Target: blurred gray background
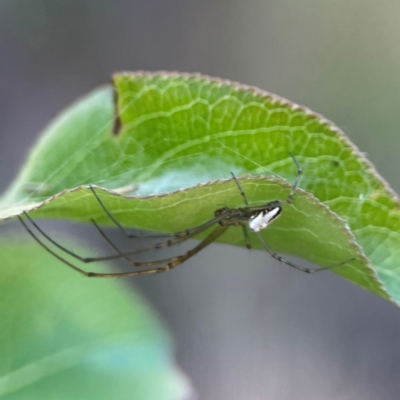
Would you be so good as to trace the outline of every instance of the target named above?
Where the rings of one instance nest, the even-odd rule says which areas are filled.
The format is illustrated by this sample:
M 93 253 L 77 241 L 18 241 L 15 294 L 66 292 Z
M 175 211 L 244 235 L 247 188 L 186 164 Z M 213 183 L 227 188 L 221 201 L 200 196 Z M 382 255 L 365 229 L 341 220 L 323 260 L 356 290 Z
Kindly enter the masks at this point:
M 0 190 L 5 190 L 17 172 L 41 129 L 63 108 L 85 93 L 106 82 L 113 71 L 138 69 L 196 71 L 257 86 L 307 106 L 336 122 L 371 160 L 396 191 L 400 191 L 398 168 L 400 137 L 398 130 L 400 122 L 400 2 L 393 0 L 383 2 L 306 0 L 254 1 L 226 0 L 179 1 L 163 0 L 132 1 L 104 0 L 0 0 Z M 296 399 L 400 399 L 400 309 L 329 273 L 309 276 L 274 262 L 263 252 L 214 245 L 173 272 L 155 277 L 144 277 L 123 283 L 137 286 L 154 306 L 176 338 L 178 362 L 190 377 L 201 399 L 225 400 Z M 10 228 L 2 225 L 0 233 L 5 236 Z M 77 227 L 75 235 L 91 232 Z M 16 224 L 15 229 L 25 235 Z

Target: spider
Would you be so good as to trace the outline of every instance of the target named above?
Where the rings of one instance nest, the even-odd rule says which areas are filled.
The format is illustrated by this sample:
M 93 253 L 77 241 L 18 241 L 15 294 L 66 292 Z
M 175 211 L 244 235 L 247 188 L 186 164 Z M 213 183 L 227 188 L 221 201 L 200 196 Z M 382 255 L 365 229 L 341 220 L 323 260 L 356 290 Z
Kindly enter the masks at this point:
M 295 181 L 286 200 L 281 201 L 275 200 L 259 206 L 250 206 L 245 193 L 235 175 L 231 173 L 245 205 L 239 208 L 232 208 L 224 207 L 215 211 L 213 218 L 201 225 L 179 232 L 168 234 L 155 234 L 143 235 L 140 237 L 161 237 L 169 239 L 151 246 L 140 250 L 129 252 L 121 252 L 92 218 L 91 221 L 99 233 L 117 253 L 112 255 L 96 257 L 83 257 L 69 250 L 60 244 L 43 231 L 33 219 L 24 211 L 25 216 L 39 233 L 57 248 L 81 262 L 86 263 L 97 262 L 123 258 L 134 267 L 150 268 L 145 270 L 115 273 L 104 273 L 88 272 L 74 265 L 52 250 L 30 229 L 21 216 L 17 216 L 24 227 L 37 243 L 59 260 L 77 272 L 88 277 L 122 277 L 161 273 L 175 268 L 202 250 L 220 237 L 228 228 L 241 226 L 247 249 L 251 248 L 247 228 L 256 234 L 264 249 L 275 259 L 291 267 L 306 273 L 314 273 L 340 266 L 350 262 L 355 258 L 321 268 L 314 269 L 303 267 L 285 259 L 271 249 L 261 235 L 260 231 L 268 226 L 282 214 L 282 205 L 291 204 L 301 179 L 302 170 L 296 158 L 290 153 L 297 169 Z M 154 261 L 136 262 L 128 257 L 144 251 L 164 248 L 181 243 L 205 231 L 215 225 L 218 226 L 196 246 L 182 255 Z M 106 214 L 121 231 L 129 238 L 135 238 L 139 235 L 128 233 L 125 229 L 114 217 L 105 206 L 93 187 L 89 186 L 98 203 Z M 161 267 L 155 267 L 162 264 L 165 264 Z

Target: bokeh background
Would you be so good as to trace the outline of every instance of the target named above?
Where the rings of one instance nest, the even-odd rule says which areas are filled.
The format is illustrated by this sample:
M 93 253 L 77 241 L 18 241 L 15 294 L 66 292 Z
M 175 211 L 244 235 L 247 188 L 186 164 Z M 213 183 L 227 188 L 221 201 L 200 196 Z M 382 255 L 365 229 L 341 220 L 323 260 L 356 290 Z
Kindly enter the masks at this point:
M 78 97 L 109 80 L 111 73 L 121 70 L 173 70 L 199 72 L 257 86 L 307 106 L 333 120 L 370 159 L 395 190 L 399 193 L 400 113 L 400 3 L 396 0 L 381 2 L 353 1 L 289 0 L 272 1 L 208 0 L 135 0 L 0 0 L 0 191 L 5 190 L 16 174 L 39 133 L 58 112 Z M 175 337 L 178 363 L 190 377 L 200 399 L 226 400 L 294 399 L 398 399 L 400 395 L 400 309 L 329 273 L 312 277 L 278 264 L 261 252 L 214 245 L 180 268 L 164 275 L 127 280 L 123 284 L 138 288 L 152 303 Z M 95 240 L 91 230 L 58 225 L 63 230 L 91 241 Z M 25 233 L 16 225 L 0 227 L 0 239 L 17 230 L 25 240 Z

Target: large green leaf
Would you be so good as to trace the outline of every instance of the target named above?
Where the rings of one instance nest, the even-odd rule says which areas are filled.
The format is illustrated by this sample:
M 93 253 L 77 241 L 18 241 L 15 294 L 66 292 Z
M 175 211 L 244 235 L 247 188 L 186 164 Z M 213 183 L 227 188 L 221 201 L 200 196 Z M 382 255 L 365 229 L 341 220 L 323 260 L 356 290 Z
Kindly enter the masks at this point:
M 61 267 L 56 260 L 36 245 L 20 246 L 11 241 L 0 246 L 2 262 L 0 285 L 0 398 L 9 400 L 48 399 L 88 399 L 149 400 L 158 399 L 173 400 L 189 398 L 189 387 L 185 377 L 174 364 L 169 337 L 142 299 L 115 281 L 107 280 L 88 280 Z
M 382 296 L 400 302 L 400 278 L 396 267 L 400 258 L 399 201 L 365 158 L 336 126 L 319 115 L 279 97 L 250 87 L 195 75 L 159 73 L 125 73 L 114 76 L 115 91 L 108 87 L 97 90 L 62 114 L 44 133 L 18 178 L 3 199 L 1 215 L 6 218 L 26 210 L 37 209 L 31 215 L 36 218 L 65 218 L 86 222 L 92 217 L 102 223 L 110 224 L 91 193 L 80 185 L 92 184 L 124 194 L 129 190 L 140 198 L 127 199 L 105 192 L 102 198 L 113 215 L 127 226 L 166 232 L 195 226 L 211 218 L 215 210 L 223 206 L 238 207 L 244 203 L 233 183 L 219 182 L 176 193 L 171 192 L 216 179 L 229 178 L 231 170 L 236 175 L 264 175 L 265 179 L 248 178 L 242 182 L 251 204 L 259 204 L 275 199 L 286 199 L 297 170 L 288 152 L 294 154 L 304 170 L 301 186 L 305 193 L 299 191 L 292 206 L 287 206 L 282 217 L 262 234 L 275 250 L 299 256 L 323 266 L 355 257 L 355 261 L 333 271 Z M 221 238 L 223 242 L 244 245 L 239 229 L 233 230 Z M 153 194 L 165 195 L 146 198 Z

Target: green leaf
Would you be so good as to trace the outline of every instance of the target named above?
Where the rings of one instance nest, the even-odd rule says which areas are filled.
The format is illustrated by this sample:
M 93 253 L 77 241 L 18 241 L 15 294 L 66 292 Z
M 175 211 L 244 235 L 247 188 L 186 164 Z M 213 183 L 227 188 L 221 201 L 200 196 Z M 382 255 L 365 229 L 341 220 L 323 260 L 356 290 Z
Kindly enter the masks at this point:
M 337 127 L 319 115 L 279 97 L 254 88 L 202 76 L 170 73 L 123 73 L 114 76 L 115 91 L 108 87 L 99 89 L 62 114 L 46 130 L 19 176 L 3 199 L 1 215 L 4 219 L 30 209 L 34 218 L 66 218 L 87 223 L 91 216 L 103 224 L 110 224 L 90 192 L 79 186 L 93 184 L 118 193 L 141 196 L 133 199 L 127 199 L 105 192 L 102 198 L 113 215 L 126 226 L 166 232 L 193 227 L 212 218 L 215 210 L 224 206 L 239 207 L 243 202 L 233 182 L 217 182 L 176 193 L 171 192 L 218 179 L 229 179 L 231 170 L 237 176 L 252 175 L 241 182 L 251 204 L 262 204 L 274 199 L 285 200 L 297 171 L 289 153 L 293 153 L 303 168 L 302 190 L 296 194 L 293 206 L 287 206 L 279 220 L 262 233 L 274 250 L 299 256 L 323 266 L 346 260 L 354 256 L 356 260 L 333 271 L 373 292 L 400 303 L 400 277 L 397 271 L 397 262 L 400 258 L 399 213 L 398 199 L 365 158 Z M 240 229 L 232 229 L 220 241 L 244 246 Z M 255 175 L 264 175 L 266 179 L 256 179 Z
M 190 389 L 185 377 L 174 365 L 169 337 L 141 298 L 115 281 L 84 279 L 59 265 L 57 261 L 35 244 L 23 246 L 10 242 L 1 245 L 2 267 L 0 285 L 0 316 L 1 320 L 0 341 L 0 397 L 7 400 L 36 399 L 130 399 L 147 400 L 158 399 L 173 400 L 187 398 Z

